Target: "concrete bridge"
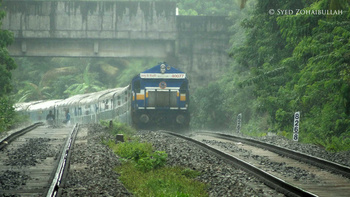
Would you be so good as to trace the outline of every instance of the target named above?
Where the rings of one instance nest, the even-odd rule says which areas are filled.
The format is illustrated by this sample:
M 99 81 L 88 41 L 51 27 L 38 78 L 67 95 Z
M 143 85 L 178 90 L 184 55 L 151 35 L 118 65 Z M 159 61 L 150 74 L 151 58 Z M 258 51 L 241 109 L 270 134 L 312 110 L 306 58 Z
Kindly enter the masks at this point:
M 176 2 L 170 2 L 100 1 L 30 1 L 4 0 L 1 9 L 5 10 L 7 14 L 3 21 L 2 28 L 14 32 L 15 42 L 9 48 L 11 56 L 18 56 L 87 57 L 155 57 L 168 62 L 187 72 L 195 74 L 192 80 L 207 81 L 214 78 L 219 73 L 229 64 L 229 59 L 226 51 L 229 47 L 229 21 L 224 17 L 194 16 L 176 16 Z

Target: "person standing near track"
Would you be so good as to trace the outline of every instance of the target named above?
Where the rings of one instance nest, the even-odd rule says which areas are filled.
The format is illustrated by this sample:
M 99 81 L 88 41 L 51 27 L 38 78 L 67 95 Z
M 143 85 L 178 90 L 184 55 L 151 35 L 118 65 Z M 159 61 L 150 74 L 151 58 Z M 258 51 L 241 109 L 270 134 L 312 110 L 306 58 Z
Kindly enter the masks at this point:
M 53 115 L 51 110 L 50 110 L 48 115 L 46 116 L 46 120 L 49 125 L 53 125 L 55 118 L 54 113 Z
M 69 111 L 67 111 L 66 116 L 65 124 L 66 123 L 68 125 L 70 125 L 70 115 Z

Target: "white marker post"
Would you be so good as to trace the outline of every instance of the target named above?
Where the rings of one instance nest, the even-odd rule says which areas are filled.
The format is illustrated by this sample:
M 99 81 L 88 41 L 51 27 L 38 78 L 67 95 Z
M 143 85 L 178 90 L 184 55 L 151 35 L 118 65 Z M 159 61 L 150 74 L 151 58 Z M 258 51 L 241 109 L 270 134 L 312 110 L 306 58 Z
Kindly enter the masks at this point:
M 293 141 L 298 141 L 299 136 L 299 132 L 300 116 L 300 112 L 295 112 L 294 117 L 293 132 Z
M 240 133 L 241 125 L 242 118 L 242 114 L 240 114 L 242 113 L 238 114 L 237 119 L 237 133 Z

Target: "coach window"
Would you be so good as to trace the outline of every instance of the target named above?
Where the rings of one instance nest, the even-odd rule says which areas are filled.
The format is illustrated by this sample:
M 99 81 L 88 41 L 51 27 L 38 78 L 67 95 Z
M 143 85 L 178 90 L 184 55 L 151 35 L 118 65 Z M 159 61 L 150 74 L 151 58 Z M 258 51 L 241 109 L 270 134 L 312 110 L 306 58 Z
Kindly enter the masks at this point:
M 117 98 L 118 102 L 118 106 L 121 105 L 121 100 L 120 102 L 121 98 L 119 95 Z
M 109 101 L 108 98 L 105 102 L 105 110 L 109 109 Z

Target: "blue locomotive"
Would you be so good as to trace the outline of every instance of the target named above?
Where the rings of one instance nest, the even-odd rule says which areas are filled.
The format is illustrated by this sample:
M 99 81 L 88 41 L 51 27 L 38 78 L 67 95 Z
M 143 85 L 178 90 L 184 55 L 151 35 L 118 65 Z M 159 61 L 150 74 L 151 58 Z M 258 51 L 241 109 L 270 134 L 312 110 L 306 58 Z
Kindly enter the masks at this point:
M 132 79 L 131 86 L 132 99 L 131 102 L 131 112 L 133 124 L 139 128 L 159 127 L 164 128 L 172 127 L 179 128 L 186 128 L 189 126 L 190 118 L 188 110 L 189 104 L 189 83 L 185 73 L 176 69 L 165 63 L 159 63 L 158 65 L 145 71 L 140 73 Z

